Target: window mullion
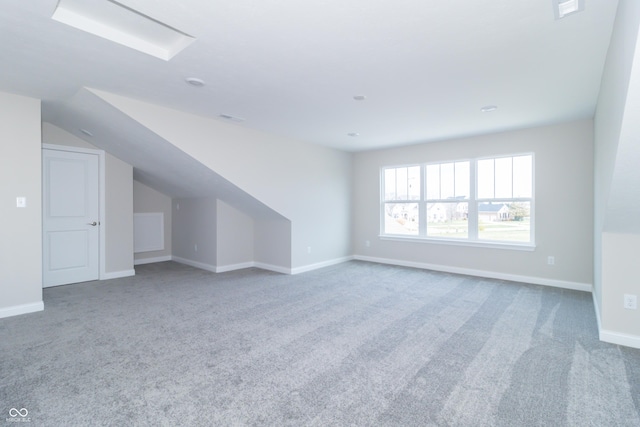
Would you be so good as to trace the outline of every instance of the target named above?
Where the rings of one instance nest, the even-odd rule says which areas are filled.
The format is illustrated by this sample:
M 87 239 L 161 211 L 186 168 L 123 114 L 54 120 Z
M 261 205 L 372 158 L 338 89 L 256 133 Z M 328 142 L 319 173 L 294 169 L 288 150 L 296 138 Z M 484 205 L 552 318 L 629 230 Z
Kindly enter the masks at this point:
M 514 168 L 513 157 L 510 158 L 511 166 L 511 196 L 513 199 L 514 195 L 514 175 L 515 177 Z
M 427 189 L 426 178 L 426 165 L 422 164 L 420 167 L 420 180 L 421 186 L 419 208 L 419 235 L 422 237 L 426 237 L 427 233 L 427 222 L 426 193 Z
M 477 187 L 478 178 L 477 175 L 477 160 L 472 160 L 470 163 L 470 171 L 469 175 L 470 183 L 470 197 L 468 207 L 468 232 L 469 240 L 478 240 L 478 224 L 479 220 L 478 215 Z

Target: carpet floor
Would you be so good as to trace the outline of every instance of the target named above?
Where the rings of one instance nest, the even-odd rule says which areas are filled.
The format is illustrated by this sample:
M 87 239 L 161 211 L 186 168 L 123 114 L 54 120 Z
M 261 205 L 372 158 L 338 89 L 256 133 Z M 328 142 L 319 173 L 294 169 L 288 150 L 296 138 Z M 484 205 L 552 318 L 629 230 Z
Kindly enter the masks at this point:
M 44 312 L 0 319 L 0 422 L 30 421 L 30 425 L 59 426 L 115 425 L 292 426 L 640 426 L 640 350 L 599 342 L 591 294 L 582 292 L 355 261 L 293 276 L 252 269 L 215 274 L 172 262 L 137 266 L 135 277 L 44 289 Z

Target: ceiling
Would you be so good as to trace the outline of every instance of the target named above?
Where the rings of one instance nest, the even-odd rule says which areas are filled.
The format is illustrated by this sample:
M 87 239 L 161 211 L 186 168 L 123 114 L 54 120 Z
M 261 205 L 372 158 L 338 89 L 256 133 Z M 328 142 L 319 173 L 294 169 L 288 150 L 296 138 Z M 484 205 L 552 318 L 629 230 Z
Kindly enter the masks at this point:
M 99 120 L 99 111 L 79 115 L 73 104 L 84 86 L 222 120 L 221 113 L 245 119 L 237 125 L 348 151 L 357 151 L 440 140 L 555 123 L 594 116 L 602 71 L 618 3 L 612 0 L 588 0 L 584 11 L 559 19 L 554 18 L 553 0 L 309 0 L 186 0 L 172 1 L 120 0 L 116 2 L 196 38 L 168 62 L 82 31 L 52 19 L 58 0 L 3 1 L 0 17 L 0 90 L 43 99 L 43 119 L 71 130 L 87 127 L 87 122 Z M 194 87 L 184 82 L 188 76 L 204 80 L 204 87 Z M 480 111 L 485 105 L 497 105 L 497 110 L 486 114 Z M 135 126 L 124 119 L 121 127 Z M 107 0 L 86 0 L 97 4 Z M 358 94 L 367 99 L 353 100 Z

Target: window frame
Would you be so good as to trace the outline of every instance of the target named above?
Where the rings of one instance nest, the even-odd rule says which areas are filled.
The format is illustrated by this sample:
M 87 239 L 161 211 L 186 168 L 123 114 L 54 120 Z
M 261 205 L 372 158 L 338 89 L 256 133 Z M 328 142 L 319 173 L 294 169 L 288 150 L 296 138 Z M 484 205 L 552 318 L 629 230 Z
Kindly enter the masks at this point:
M 424 171 L 420 163 L 412 163 L 410 164 L 406 164 L 390 166 L 385 166 L 380 169 L 380 235 L 407 238 L 415 238 L 420 236 L 420 230 L 422 226 L 420 222 L 423 216 L 422 211 L 422 189 L 424 178 Z M 419 180 L 420 186 L 420 192 L 418 199 L 411 199 L 408 192 L 407 199 L 396 199 L 386 200 L 385 171 L 388 169 L 412 168 L 413 167 L 420 167 L 420 176 Z M 418 235 L 404 234 L 385 234 L 382 232 L 385 228 L 385 205 L 388 203 L 403 204 L 418 204 L 418 216 L 419 220 L 418 229 Z
M 422 198 L 420 202 L 424 202 L 424 211 L 428 212 L 428 205 L 432 203 L 437 204 L 450 204 L 455 203 L 456 192 L 455 189 L 456 181 L 455 165 L 458 163 L 468 163 L 468 169 L 469 181 L 467 184 L 468 198 L 461 200 L 467 204 L 467 217 L 469 217 L 469 207 L 472 201 L 472 196 L 473 192 L 472 185 L 473 181 L 472 176 L 473 171 L 472 167 L 473 159 L 458 159 L 460 160 L 422 163 L 424 174 L 424 178 L 421 182 L 425 188 L 421 193 Z M 439 198 L 428 198 L 427 177 L 427 168 L 434 165 L 440 165 L 439 186 Z M 453 164 L 453 195 L 454 199 L 446 198 L 442 199 L 442 166 L 446 164 Z M 457 237 L 453 237 L 429 236 L 428 217 L 429 216 L 425 215 L 424 226 L 424 231 L 421 235 L 426 239 L 433 240 L 438 240 L 442 239 L 448 241 L 465 242 L 470 240 L 469 229 L 470 224 L 467 219 L 467 238 Z
M 379 173 L 380 181 L 380 219 L 379 238 L 383 240 L 412 241 L 466 246 L 499 248 L 530 251 L 535 250 L 535 154 L 531 152 L 519 152 L 521 153 L 506 154 L 450 160 L 382 166 Z M 432 199 L 427 198 L 426 170 L 429 165 L 455 164 L 462 162 L 469 162 L 469 197 L 460 201 L 468 204 L 467 225 L 467 237 L 459 237 L 427 236 L 427 204 L 436 202 L 455 203 L 450 200 Z M 478 163 L 483 160 L 521 157 L 519 156 L 531 156 L 531 197 L 491 198 L 478 198 Z M 529 241 L 525 242 L 500 240 L 479 239 L 479 204 L 488 202 L 499 203 L 509 203 L 526 202 L 530 203 L 529 236 Z M 385 200 L 385 170 L 393 169 L 420 166 L 420 200 Z M 418 203 L 419 216 L 418 235 L 385 233 L 385 203 Z M 513 168 L 510 173 L 513 181 Z M 511 191 L 513 196 L 513 184 Z

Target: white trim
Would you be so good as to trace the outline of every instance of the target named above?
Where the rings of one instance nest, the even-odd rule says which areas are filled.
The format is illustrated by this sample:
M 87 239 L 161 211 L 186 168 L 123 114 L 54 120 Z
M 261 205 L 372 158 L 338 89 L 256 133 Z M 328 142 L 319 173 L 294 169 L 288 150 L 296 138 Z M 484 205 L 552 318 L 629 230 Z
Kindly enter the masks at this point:
M 100 149 L 99 156 L 99 176 L 100 184 L 99 182 L 100 201 L 99 199 L 100 207 L 100 268 L 99 279 L 104 281 L 107 277 L 106 268 L 106 188 L 106 167 L 105 152 Z
M 291 269 L 287 267 L 283 267 L 278 265 L 271 264 L 267 264 L 260 262 L 253 262 L 255 268 L 259 268 L 263 270 L 272 271 L 275 273 L 286 274 L 291 274 Z
M 252 262 L 239 263 L 235 264 L 231 264 L 223 266 L 218 266 L 214 269 L 216 273 L 220 273 L 238 270 L 243 269 L 250 268 L 255 266 L 255 263 L 251 261 Z
M 536 247 L 535 244 L 526 243 L 520 244 L 516 242 L 511 243 L 491 241 L 469 240 L 464 239 L 454 240 L 453 238 L 449 239 L 418 236 L 410 236 L 385 234 L 387 235 L 379 235 L 380 240 L 411 242 L 452 245 L 456 246 L 477 247 L 496 249 L 527 251 L 535 251 Z
M 100 153 L 104 153 L 104 150 L 87 148 L 72 146 L 60 145 L 45 143 L 43 143 L 42 146 L 43 149 L 48 149 L 60 151 L 74 152 L 79 153 L 91 154 L 95 154 L 99 155 Z
M 535 250 L 535 152 L 523 152 L 479 157 L 465 158 L 454 160 L 439 160 L 431 162 L 419 162 L 415 164 L 381 166 L 379 171 L 380 197 L 379 215 L 380 219 L 379 237 L 393 239 L 401 238 L 429 241 L 433 243 L 486 247 L 497 247 L 510 250 Z M 426 207 L 431 203 L 449 203 L 453 201 L 447 198 L 431 199 L 427 197 L 426 184 L 426 174 L 429 166 L 448 164 L 456 164 L 459 163 L 469 163 L 469 194 L 467 199 L 458 200 L 458 203 L 468 203 L 468 236 L 464 238 L 454 239 L 441 238 L 428 236 L 428 221 Z M 513 165 L 513 158 L 531 156 L 531 197 L 487 198 L 478 198 L 478 165 L 481 160 L 492 160 L 495 168 L 495 159 L 510 159 Z M 511 202 L 530 202 L 530 214 L 529 241 L 521 244 L 517 242 L 503 241 L 486 241 L 479 238 L 479 204 L 488 202 L 506 203 Z M 386 171 L 410 167 L 420 167 L 420 193 L 418 199 L 386 200 Z M 418 234 L 409 236 L 385 233 L 385 207 L 387 203 L 402 204 L 418 204 Z M 510 174 L 513 180 L 513 169 Z
M 270 271 L 291 275 L 298 274 L 337 264 L 349 261 L 354 259 L 354 256 L 349 256 L 326 261 L 295 268 L 293 269 L 285 267 L 253 261 L 249 262 L 234 264 L 223 266 L 216 266 L 209 264 L 198 262 L 175 256 L 172 256 L 171 259 L 176 262 L 216 273 L 219 273 L 254 267 Z
M 0 308 L 0 318 L 4 318 L 9 317 L 36 312 L 44 310 L 44 304 L 41 300 L 40 302 L 12 306 L 4 308 Z
M 254 262 L 254 267 L 283 274 L 287 274 L 288 275 L 292 274 L 290 268 L 263 263 L 258 262 Z
M 294 275 L 334 265 L 346 262 L 354 259 L 354 256 L 347 256 L 345 257 L 337 258 L 321 262 L 294 268 L 292 268 L 290 274 Z
M 596 300 L 596 294 L 595 292 L 591 293 L 593 297 L 594 309 L 596 316 L 598 332 L 600 341 L 634 348 L 640 348 L 640 336 L 638 336 L 607 330 L 603 330 L 602 327 L 600 310 Z
M 98 280 L 105 280 L 109 278 L 106 272 L 106 197 L 105 193 L 106 183 L 106 173 L 105 150 L 59 145 L 43 143 L 41 149 L 47 149 L 61 151 L 90 154 L 97 155 L 99 160 L 99 225 L 99 275 Z
M 172 260 L 172 257 L 170 255 L 164 256 L 148 258 L 134 259 L 134 265 L 138 265 L 154 263 L 170 261 Z
M 609 343 L 614 344 L 640 349 L 640 336 L 605 330 L 600 329 L 599 333 L 599 337 L 601 341 Z
M 176 262 L 194 267 L 198 268 L 215 273 L 216 271 L 216 266 L 208 264 L 190 260 L 188 259 L 175 256 L 171 256 L 172 260 Z
M 597 326 L 599 333 L 602 329 L 601 318 L 599 306 L 597 303 L 596 297 L 596 293 L 592 291 L 592 296 L 597 323 Z
M 254 261 L 229 265 L 223 266 L 216 266 L 175 256 L 171 256 L 171 260 L 180 263 L 215 273 L 219 273 L 253 267 L 285 274 L 291 274 L 291 270 L 287 268 L 264 263 L 254 262 Z
M 100 279 L 101 280 L 106 280 L 122 278 L 126 277 L 135 276 L 135 271 L 136 270 L 133 269 L 129 270 L 125 270 L 105 273 Z
M 463 268 L 416 262 L 355 255 L 353 259 L 364 261 L 402 266 L 467 275 L 525 283 L 541 285 L 588 292 L 592 292 L 592 286 L 591 284 L 527 276 L 481 270 Z

